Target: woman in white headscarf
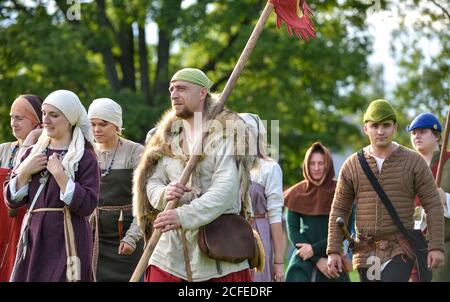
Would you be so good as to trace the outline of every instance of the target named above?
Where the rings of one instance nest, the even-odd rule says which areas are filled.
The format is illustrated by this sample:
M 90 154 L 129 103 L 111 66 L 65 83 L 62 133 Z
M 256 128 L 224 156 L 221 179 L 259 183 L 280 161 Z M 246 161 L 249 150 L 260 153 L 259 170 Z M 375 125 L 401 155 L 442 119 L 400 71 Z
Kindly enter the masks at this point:
M 101 98 L 93 101 L 88 110 L 88 115 L 97 145 L 97 152 L 102 173 L 101 177 L 100 194 L 98 207 L 91 217 L 91 222 L 94 232 L 94 254 L 93 265 L 97 281 L 119 281 L 128 282 L 143 252 L 143 245 L 142 234 L 132 214 L 132 175 L 139 162 L 140 157 L 144 149 L 142 145 L 121 137 L 123 123 L 121 106 L 113 100 L 106 98 Z
M 284 270 L 283 266 L 285 243 L 282 225 L 282 209 L 284 201 L 282 187 L 282 172 L 281 168 L 276 161 L 268 156 L 266 135 L 268 135 L 263 124 L 258 115 L 250 113 L 239 113 L 240 117 L 245 121 L 249 128 L 250 145 L 256 147 L 255 150 L 251 150 L 252 154 L 257 153 L 250 174 L 252 183 L 249 191 L 252 202 L 252 206 L 254 214 L 254 222 L 253 227 L 259 234 L 263 242 L 265 253 L 265 267 L 263 272 L 254 272 L 254 282 L 284 281 Z
M 23 160 L 12 176 L 11 180 L 5 188 L 7 207 L 16 208 L 26 204 L 27 212 L 24 219 L 11 281 L 92 281 L 92 234 L 87 218 L 97 206 L 98 198 L 100 173 L 95 153 L 93 149 L 93 138 L 86 111 L 75 93 L 65 90 L 58 90 L 47 96 L 42 105 L 43 132 L 36 144 L 24 153 Z

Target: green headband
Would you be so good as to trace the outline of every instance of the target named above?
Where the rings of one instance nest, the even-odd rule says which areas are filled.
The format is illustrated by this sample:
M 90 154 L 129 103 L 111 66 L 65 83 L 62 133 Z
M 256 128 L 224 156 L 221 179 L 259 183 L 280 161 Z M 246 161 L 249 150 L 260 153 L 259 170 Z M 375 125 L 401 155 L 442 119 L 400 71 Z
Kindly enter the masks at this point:
M 388 120 L 393 120 L 395 123 L 397 120 L 396 114 L 390 103 L 385 100 L 381 99 L 379 99 L 371 102 L 367 109 L 365 114 L 364 115 L 364 123 L 371 121 L 377 123 Z
M 185 68 L 176 72 L 173 76 L 170 82 L 177 81 L 185 81 L 193 83 L 199 85 L 208 89 L 209 93 L 210 89 L 214 84 L 205 74 L 204 72 L 198 69 L 192 68 Z

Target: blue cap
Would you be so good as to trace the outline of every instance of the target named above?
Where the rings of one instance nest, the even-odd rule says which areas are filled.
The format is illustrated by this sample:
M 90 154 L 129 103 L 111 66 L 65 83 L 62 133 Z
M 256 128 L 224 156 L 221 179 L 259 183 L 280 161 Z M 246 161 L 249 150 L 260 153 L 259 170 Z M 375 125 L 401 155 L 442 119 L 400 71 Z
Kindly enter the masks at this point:
M 426 112 L 428 113 L 422 113 L 417 116 L 406 129 L 409 133 L 415 129 L 431 129 L 435 130 L 439 132 L 442 132 L 442 127 L 439 121 L 436 116 L 431 113 Z

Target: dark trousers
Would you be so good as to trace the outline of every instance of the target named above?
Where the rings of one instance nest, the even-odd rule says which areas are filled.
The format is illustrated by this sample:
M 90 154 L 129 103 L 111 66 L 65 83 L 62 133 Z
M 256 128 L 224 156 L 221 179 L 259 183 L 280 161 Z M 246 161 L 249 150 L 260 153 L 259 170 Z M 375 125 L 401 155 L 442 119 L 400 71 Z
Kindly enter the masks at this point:
M 404 255 L 399 255 L 392 258 L 392 259 L 382 271 L 381 274 L 381 280 L 368 280 L 367 273 L 368 269 L 364 268 L 358 269 L 359 274 L 361 282 L 408 282 L 414 265 L 414 262 Z

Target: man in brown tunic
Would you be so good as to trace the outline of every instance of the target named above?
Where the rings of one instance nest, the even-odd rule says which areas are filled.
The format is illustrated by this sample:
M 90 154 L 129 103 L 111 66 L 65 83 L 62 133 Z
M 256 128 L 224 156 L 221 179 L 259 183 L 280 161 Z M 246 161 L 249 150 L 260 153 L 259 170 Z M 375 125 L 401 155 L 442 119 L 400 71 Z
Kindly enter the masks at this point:
M 356 239 L 357 243 L 354 249 L 353 264 L 358 270 L 361 281 L 408 281 L 414 262 L 407 254 L 403 248 L 407 243 L 367 178 L 361 166 L 355 153 L 348 158 L 342 168 L 338 181 L 330 215 L 327 252 L 328 256 L 328 268 L 331 275 L 337 277 L 342 270 L 342 264 L 340 254 L 342 247 L 342 235 L 336 222 L 337 217 L 342 217 L 347 221 L 354 202 L 356 206 Z M 414 223 L 414 201 L 417 194 L 420 198 L 427 216 L 429 232 L 428 261 L 428 269 L 437 268 L 443 264 L 444 254 L 444 223 L 443 208 L 431 172 L 423 158 L 415 152 L 393 141 L 397 128 L 397 120 L 395 112 L 391 105 L 385 100 L 375 100 L 369 106 L 364 116 L 364 133 L 369 137 L 370 145 L 363 148 L 364 155 L 370 167 L 392 203 L 402 222 L 407 229 L 413 229 Z

